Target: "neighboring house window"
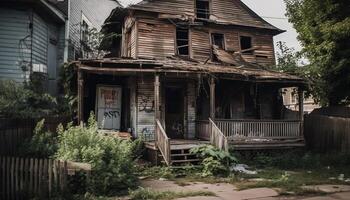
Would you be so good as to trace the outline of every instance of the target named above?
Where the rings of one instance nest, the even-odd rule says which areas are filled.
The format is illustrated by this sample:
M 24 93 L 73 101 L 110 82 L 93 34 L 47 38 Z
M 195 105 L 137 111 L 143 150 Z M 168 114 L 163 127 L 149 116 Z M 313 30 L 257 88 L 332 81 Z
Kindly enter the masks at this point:
M 187 29 L 177 28 L 176 31 L 176 39 L 177 55 L 184 56 L 188 56 L 189 54 L 189 30 Z
M 253 47 L 252 44 L 252 37 L 246 36 L 240 36 L 240 45 L 241 51 L 245 51 L 242 53 L 247 54 L 252 54 L 253 52 L 253 50 L 247 51 L 244 50 L 248 50 L 252 48 Z
M 196 0 L 196 14 L 197 18 L 205 19 L 209 19 L 210 15 L 209 0 Z
M 82 57 L 84 58 L 88 57 L 88 52 L 91 51 L 91 48 L 89 44 L 90 42 L 90 31 L 93 26 L 92 25 L 92 24 L 84 14 L 82 12 L 81 21 L 81 45 Z

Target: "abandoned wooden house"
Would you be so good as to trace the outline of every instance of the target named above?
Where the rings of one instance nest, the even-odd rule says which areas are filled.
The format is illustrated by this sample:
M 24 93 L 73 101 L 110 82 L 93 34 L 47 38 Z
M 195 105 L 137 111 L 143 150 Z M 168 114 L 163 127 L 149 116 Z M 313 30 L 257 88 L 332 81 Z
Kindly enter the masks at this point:
M 78 71 L 79 120 L 86 120 L 91 110 L 95 111 L 101 129 L 131 133 L 135 137 L 143 136 L 147 143 L 147 148 L 158 151 L 168 165 L 179 163 L 195 161 L 187 150 L 201 143 L 210 143 L 219 148 L 227 150 L 231 144 L 235 150 L 241 150 L 304 147 L 303 126 L 303 110 L 301 105 L 299 112 L 293 112 L 283 107 L 282 88 L 291 87 L 299 88 L 299 101 L 303 99 L 304 80 L 295 76 L 274 71 L 268 68 L 275 64 L 273 36 L 284 32 L 265 21 L 239 0 L 144 0 L 138 4 L 123 8 L 116 8 L 106 21 L 104 30 L 112 31 L 122 36 L 109 42 L 111 53 L 108 58 L 89 60 L 81 60 L 75 63 Z

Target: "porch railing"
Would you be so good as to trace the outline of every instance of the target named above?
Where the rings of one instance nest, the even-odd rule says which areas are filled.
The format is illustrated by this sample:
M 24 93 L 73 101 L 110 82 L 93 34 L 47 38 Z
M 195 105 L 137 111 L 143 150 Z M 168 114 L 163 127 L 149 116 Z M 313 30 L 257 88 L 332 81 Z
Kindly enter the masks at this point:
M 218 127 L 225 135 L 227 137 L 231 140 L 238 137 L 247 138 L 254 138 L 279 139 L 298 138 L 302 137 L 301 131 L 301 121 L 295 120 L 236 120 L 216 119 L 215 121 Z
M 196 138 L 206 140 L 210 140 L 209 125 L 209 121 L 207 120 L 197 120 L 196 123 Z
M 211 144 L 217 148 L 221 149 L 222 150 L 228 151 L 228 140 L 227 138 L 217 126 L 213 120 L 209 118 L 209 128 L 210 140 Z
M 170 140 L 167 135 L 159 120 L 157 118 L 156 123 L 156 142 L 157 146 L 161 153 L 163 157 L 165 162 L 168 166 L 171 164 L 170 147 Z

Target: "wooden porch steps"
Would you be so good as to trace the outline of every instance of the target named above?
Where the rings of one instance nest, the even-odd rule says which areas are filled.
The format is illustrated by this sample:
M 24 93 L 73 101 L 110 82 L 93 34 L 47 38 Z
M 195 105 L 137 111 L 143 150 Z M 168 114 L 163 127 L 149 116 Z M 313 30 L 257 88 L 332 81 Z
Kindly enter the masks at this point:
M 200 145 L 208 143 L 207 141 L 195 140 L 177 140 L 173 139 L 175 140 L 171 140 L 170 152 L 171 164 L 172 167 L 182 167 L 189 164 L 194 166 L 198 166 L 199 165 L 201 160 L 195 155 L 190 153 L 191 149 Z M 158 158 L 163 161 L 160 162 L 165 163 L 163 159 L 163 158 L 162 154 L 158 151 Z

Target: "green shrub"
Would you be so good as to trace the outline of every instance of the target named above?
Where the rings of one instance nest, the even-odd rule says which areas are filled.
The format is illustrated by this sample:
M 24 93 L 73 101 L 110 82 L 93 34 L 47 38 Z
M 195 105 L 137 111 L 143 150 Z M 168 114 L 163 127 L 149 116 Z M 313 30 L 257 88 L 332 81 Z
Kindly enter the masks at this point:
M 16 83 L 15 81 L 0 81 L 0 116 L 20 118 L 38 118 L 59 113 L 57 109 L 58 105 L 55 98 L 46 93 L 38 92 L 32 89 L 29 85 Z
M 202 176 L 206 177 L 209 176 L 225 175 L 225 176 L 229 174 L 229 168 L 232 164 L 237 162 L 237 159 L 228 152 L 218 149 L 211 145 L 202 145 L 191 149 L 191 154 L 196 154 L 199 158 L 203 159 L 202 164 L 203 168 L 202 172 Z
M 40 158 L 50 158 L 55 155 L 56 152 L 58 148 L 57 139 L 53 133 L 47 131 L 47 132 L 43 131 L 45 121 L 44 119 L 40 121 L 39 121 L 36 126 L 34 130 L 34 136 L 24 143 L 22 147 L 21 148 L 21 154 L 25 156 Z
M 138 183 L 135 174 L 135 167 L 133 159 L 133 150 L 135 144 L 131 141 L 123 140 L 116 138 L 99 134 L 97 124 L 92 114 L 87 125 L 73 126 L 70 123 L 65 130 L 61 125 L 58 129 L 59 139 L 59 148 L 56 155 L 58 159 L 89 163 L 92 165 L 92 175 L 88 184 L 88 190 L 94 194 L 111 194 L 117 191 L 133 187 Z

